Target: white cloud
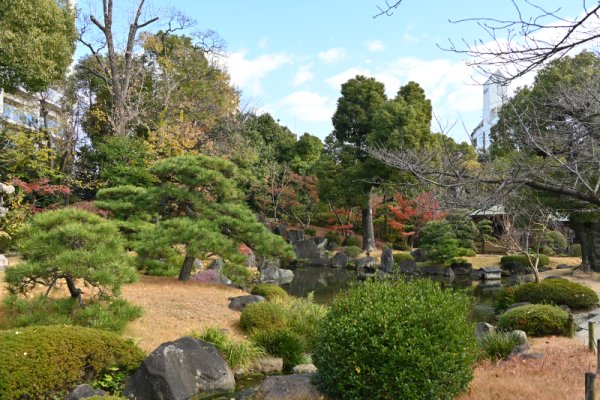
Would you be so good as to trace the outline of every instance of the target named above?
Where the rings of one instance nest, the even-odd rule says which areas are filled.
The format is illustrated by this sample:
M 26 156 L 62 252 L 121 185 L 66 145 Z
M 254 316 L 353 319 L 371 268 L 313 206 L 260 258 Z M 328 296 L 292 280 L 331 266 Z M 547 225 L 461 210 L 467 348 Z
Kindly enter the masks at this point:
M 303 65 L 299 67 L 294 77 L 293 84 L 295 86 L 299 86 L 313 79 L 314 75 L 312 71 L 313 65 L 313 63 L 308 63 L 310 64 Z
M 404 43 L 411 44 L 418 44 L 420 41 L 419 37 L 416 36 L 408 32 L 405 32 L 402 36 L 402 40 Z
M 263 49 L 264 49 L 268 46 L 269 40 L 267 37 L 261 38 L 257 45 L 258 48 L 262 50 Z
M 370 52 L 380 52 L 385 50 L 385 46 L 383 42 L 379 40 L 374 40 L 366 43 L 367 47 Z
M 335 104 L 329 99 L 315 92 L 303 91 L 297 91 L 283 98 L 278 104 L 278 108 L 285 109 L 291 114 L 301 120 L 307 122 L 329 122 L 335 110 Z
M 291 57 L 285 53 L 264 54 L 254 59 L 250 59 L 246 57 L 247 51 L 243 50 L 238 52 L 230 53 L 225 60 L 225 65 L 232 78 L 234 84 L 245 89 L 245 91 L 249 91 L 253 95 L 257 95 L 262 93 L 262 87 L 261 82 L 270 72 L 274 71 L 291 62 Z
M 331 48 L 318 54 L 319 59 L 320 59 L 324 62 L 329 64 L 334 63 L 343 59 L 346 57 L 346 50 L 343 48 Z

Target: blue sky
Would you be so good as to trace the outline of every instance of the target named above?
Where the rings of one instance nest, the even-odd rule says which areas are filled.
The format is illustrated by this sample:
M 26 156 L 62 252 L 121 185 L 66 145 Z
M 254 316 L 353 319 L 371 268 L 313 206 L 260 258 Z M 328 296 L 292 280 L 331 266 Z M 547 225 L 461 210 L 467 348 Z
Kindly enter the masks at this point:
M 449 134 L 459 140 L 467 140 L 467 135 L 481 119 L 482 88 L 476 84 L 484 80 L 465 64 L 460 55 L 439 49 L 436 44 L 447 45 L 449 38 L 458 43 L 463 38 L 470 42 L 483 36 L 483 31 L 474 23 L 453 24 L 448 21 L 471 17 L 488 16 L 499 18 L 514 16 L 514 11 L 509 0 L 482 1 L 476 0 L 443 1 L 425 0 L 405 0 L 392 16 L 372 17 L 386 0 L 306 0 L 302 1 L 262 0 L 247 1 L 235 0 L 180 0 L 174 1 L 154 0 L 153 6 L 160 12 L 173 7 L 196 20 L 200 30 L 214 29 L 227 42 L 227 56 L 219 61 L 228 69 L 234 83 L 243 93 L 242 103 L 261 112 L 268 112 L 298 135 L 307 132 L 323 138 L 332 131 L 331 118 L 335 110 L 341 84 L 358 74 L 372 76 L 385 84 L 388 95 L 393 97 L 401 85 L 413 79 L 422 86 L 433 103 L 434 112 L 444 126 L 457 123 Z M 544 6 L 555 9 L 562 3 L 573 3 L 561 14 L 574 16 L 581 12 L 581 1 L 544 0 Z M 432 128 L 439 131 L 435 121 Z

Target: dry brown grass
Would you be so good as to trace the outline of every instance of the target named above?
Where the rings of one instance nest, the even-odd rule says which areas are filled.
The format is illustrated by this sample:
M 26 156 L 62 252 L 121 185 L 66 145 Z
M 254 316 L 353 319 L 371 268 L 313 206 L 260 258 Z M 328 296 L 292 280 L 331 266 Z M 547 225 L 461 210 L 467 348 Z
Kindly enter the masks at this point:
M 214 326 L 227 329 L 235 335 L 241 335 L 238 325 L 240 313 L 228 308 L 229 298 L 245 294 L 241 290 L 223 286 L 207 285 L 194 282 L 181 282 L 173 278 L 142 276 L 138 283 L 124 286 L 123 297 L 129 301 L 142 307 L 145 315 L 129 324 L 124 334 L 135 339 L 144 350 L 151 351 L 164 342 L 174 340 L 188 334 L 193 330 L 201 330 L 207 327 Z
M 544 353 L 544 358 L 536 360 L 525 360 L 518 358 L 508 361 L 502 361 L 496 364 L 485 362 L 480 363 L 475 370 L 475 376 L 470 386 L 469 392 L 458 397 L 458 400 L 557 400 L 584 399 L 584 372 L 593 372 L 596 367 L 596 355 L 588 350 L 583 344 L 575 339 L 559 337 L 531 339 L 532 351 Z

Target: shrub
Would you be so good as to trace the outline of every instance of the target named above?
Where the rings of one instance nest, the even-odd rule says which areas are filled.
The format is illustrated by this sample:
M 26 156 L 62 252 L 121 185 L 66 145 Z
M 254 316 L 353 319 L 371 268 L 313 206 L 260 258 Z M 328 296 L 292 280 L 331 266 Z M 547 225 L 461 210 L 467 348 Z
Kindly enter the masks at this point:
M 239 368 L 247 368 L 253 364 L 257 359 L 263 358 L 266 354 L 265 350 L 261 347 L 257 346 L 254 342 L 247 340 L 233 340 L 228 335 L 217 328 L 212 327 L 207 329 L 200 333 L 192 333 L 191 336 L 204 341 L 214 344 L 227 362 L 230 367 L 234 369 Z
M 581 257 L 582 255 L 581 245 L 579 244 L 572 244 L 570 252 L 571 256 L 576 257 Z
M 290 330 L 300 336 L 303 340 L 305 347 L 305 352 L 309 353 L 313 350 L 317 332 L 327 312 L 327 307 L 320 304 L 315 304 L 311 295 L 306 298 L 301 298 L 289 296 L 282 298 L 277 298 L 273 301 L 282 306 L 287 318 L 287 325 Z
M 361 241 L 358 237 L 354 236 L 347 236 L 344 241 L 343 244 L 345 246 L 349 246 L 360 247 L 361 245 Z
M 12 240 L 11 236 L 7 233 L 1 230 L 0 231 L 0 254 L 5 253 L 9 251 L 11 246 Z
M 539 283 L 529 283 L 521 285 L 515 289 L 514 295 L 517 302 L 548 303 L 558 305 L 565 305 L 573 309 L 587 308 L 595 304 L 599 301 L 598 296 L 595 291 L 581 284 L 563 279 L 546 279 Z
M 117 332 L 123 331 L 129 321 L 136 319 L 142 315 L 142 308 L 132 304 L 122 299 L 117 299 L 106 302 L 97 302 L 89 304 L 86 308 L 81 308 L 75 299 L 50 299 L 42 295 L 29 299 L 18 298 L 15 294 L 5 297 L 4 303 L 10 327 L 23 327 L 27 326 L 61 324 L 76 325 Z
M 309 228 L 308 228 L 304 230 L 304 232 L 306 235 L 315 236 L 316 234 L 316 233 L 315 229 Z
M 527 256 L 523 254 L 519 255 L 506 255 L 501 258 L 501 264 L 503 265 L 509 263 L 518 263 L 526 267 L 530 266 Z M 549 265 L 550 261 L 549 257 L 543 254 L 539 254 L 539 260 L 538 267 Z M 535 257 L 534 254 L 530 256 Z M 533 257 L 531 261 L 534 261 Z
M 342 237 L 340 233 L 332 231 L 329 231 L 325 236 L 325 237 L 330 243 L 332 242 L 336 242 L 338 245 L 342 243 Z
M 554 250 L 554 249 L 547 245 L 542 245 L 540 249 L 540 253 L 547 256 L 552 256 L 556 254 L 556 253 Z
M 442 290 L 440 286 L 429 280 L 421 280 L 407 283 L 369 282 L 355 287 L 335 299 L 318 333 L 313 360 L 318 369 L 318 379 L 323 390 L 330 394 L 352 399 L 452 399 L 467 388 L 472 376 L 472 370 L 476 355 L 476 343 L 472 324 L 468 322 L 470 302 L 466 294 Z
M 421 247 L 427 251 L 428 258 L 435 263 L 446 263 L 453 258 L 460 255 L 460 250 L 459 241 L 456 237 L 452 227 L 448 221 L 444 220 L 438 221 L 431 221 L 426 224 L 422 230 L 420 239 Z
M 547 231 L 544 233 L 543 242 L 544 244 L 552 249 L 557 251 L 562 252 L 566 249 L 568 244 L 566 238 L 561 232 L 557 231 Z
M 478 341 L 481 351 L 482 358 L 489 359 L 493 361 L 507 358 L 515 347 L 526 342 L 522 336 L 514 332 L 500 332 L 491 332 L 481 337 Z
M 404 261 L 409 260 L 414 260 L 414 259 L 410 254 L 406 253 L 394 253 L 393 255 L 394 263 L 398 264 Z
M 237 264 L 226 263 L 221 272 L 235 284 L 239 286 L 244 287 L 250 283 L 253 275 L 245 266 Z
M 510 287 L 504 287 L 497 291 L 494 301 L 494 305 L 497 310 L 503 310 L 507 308 L 516 302 L 515 297 L 515 293 L 516 287 L 512 286 Z
M 459 256 L 466 257 L 474 257 L 478 254 L 473 249 L 467 248 L 460 248 L 458 251 L 457 255 Z
M 362 250 L 360 247 L 354 246 L 349 246 L 345 251 L 346 254 L 350 257 L 355 257 L 359 256 L 362 252 Z
M 283 358 L 283 365 L 285 370 L 290 370 L 295 366 L 303 363 L 305 359 L 304 350 L 304 344 L 302 338 L 296 333 L 288 329 L 276 330 L 265 331 L 261 330 L 255 331 L 252 335 L 252 340 L 265 349 L 270 355 Z
M 272 284 L 258 284 L 254 286 L 251 292 L 252 294 L 262 296 L 268 300 L 272 300 L 279 297 L 288 297 L 287 293 L 284 289 L 279 286 Z
M 88 328 L 72 326 L 56 325 L 50 326 L 31 327 L 15 330 L 0 331 L 0 398 L 7 400 L 29 398 L 53 398 L 53 394 L 70 390 L 83 381 L 102 375 L 114 366 L 129 373 L 139 366 L 145 355 L 137 346 L 112 333 Z
M 571 332 L 570 325 L 572 321 L 567 312 L 557 306 L 537 304 L 531 304 L 511 309 L 502 314 L 498 320 L 498 328 L 508 331 L 515 330 L 524 330 L 528 335 L 535 336 L 540 336 L 559 335 L 570 336 Z
M 393 250 L 405 251 L 409 251 L 410 250 L 410 246 L 408 244 L 400 242 L 394 242 L 392 245 Z
M 241 326 L 245 331 L 249 332 L 253 330 L 275 330 L 285 328 L 287 321 L 285 313 L 281 305 L 270 302 L 261 302 L 251 304 L 245 307 L 241 314 L 240 321 Z

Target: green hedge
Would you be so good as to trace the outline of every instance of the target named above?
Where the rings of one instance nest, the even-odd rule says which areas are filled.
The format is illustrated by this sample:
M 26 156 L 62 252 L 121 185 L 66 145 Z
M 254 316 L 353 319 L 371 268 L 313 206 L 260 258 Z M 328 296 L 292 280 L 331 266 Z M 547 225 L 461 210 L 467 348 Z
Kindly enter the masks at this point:
M 471 380 L 477 349 L 473 326 L 468 320 L 470 301 L 466 294 L 441 289 L 439 285 L 429 280 L 420 280 L 412 282 L 368 282 L 350 289 L 346 295 L 341 295 L 336 298 L 318 332 L 313 360 L 318 369 L 318 382 L 326 393 L 346 399 L 454 399 L 457 394 L 467 389 Z
M 406 253 L 394 253 L 393 255 L 394 263 L 397 264 L 407 260 L 413 261 L 414 259 L 410 254 Z
M 69 391 L 84 381 L 106 372 L 112 367 L 131 372 L 139 366 L 145 355 L 138 347 L 115 334 L 95 329 L 74 326 L 54 325 L 22 328 L 0 331 L 0 398 L 4 400 L 19 399 L 52 398 L 55 394 Z
M 287 325 L 287 319 L 283 308 L 281 305 L 270 302 L 260 302 L 250 304 L 243 309 L 240 319 L 240 324 L 243 329 L 248 332 L 255 330 L 273 330 L 284 329 Z
M 567 312 L 559 307 L 551 305 L 532 304 L 517 307 L 507 311 L 500 316 L 498 320 L 498 328 L 505 331 L 522 330 L 531 336 L 544 336 L 557 335 L 570 336 L 572 320 Z
M 288 297 L 287 293 L 284 289 L 279 286 L 272 284 L 257 284 L 252 288 L 251 294 L 261 296 L 268 300 L 273 300 L 274 298 L 283 297 L 283 298 Z
M 581 284 L 563 279 L 546 279 L 539 283 L 528 283 L 517 287 L 514 291 L 515 302 L 548 303 L 558 305 L 564 305 L 575 309 L 588 308 L 599 302 L 598 296 L 595 291 Z
M 513 262 L 519 263 L 527 267 L 529 266 L 529 262 L 526 255 L 508 255 L 501 258 L 501 263 L 502 265 Z M 538 266 L 545 266 L 549 265 L 550 261 L 548 256 L 540 253 L 540 257 L 539 261 Z

